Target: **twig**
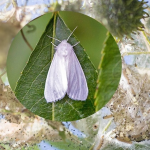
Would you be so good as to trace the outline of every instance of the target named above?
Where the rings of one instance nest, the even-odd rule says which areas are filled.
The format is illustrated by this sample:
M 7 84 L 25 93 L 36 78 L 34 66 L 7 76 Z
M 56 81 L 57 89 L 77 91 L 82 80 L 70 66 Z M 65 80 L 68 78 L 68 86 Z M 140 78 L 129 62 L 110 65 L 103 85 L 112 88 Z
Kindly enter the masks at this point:
M 150 52 L 127 52 L 123 53 L 123 56 L 128 55 L 135 55 L 146 54 L 150 54 Z
M 144 41 L 146 45 L 146 46 L 150 53 L 150 47 L 149 49 L 150 42 L 145 32 L 143 30 L 142 34 L 143 32 Z
M 103 130 L 102 132 L 103 134 L 106 130 L 107 132 L 107 130 L 111 124 L 113 119 L 111 119 L 107 124 Z
M 31 50 L 32 52 L 33 50 L 33 49 L 27 40 L 24 34 L 22 28 L 21 30 L 21 34 L 24 40 L 28 46 Z
M 18 7 L 17 2 L 17 0 L 12 0 L 12 3 L 15 9 L 16 8 Z

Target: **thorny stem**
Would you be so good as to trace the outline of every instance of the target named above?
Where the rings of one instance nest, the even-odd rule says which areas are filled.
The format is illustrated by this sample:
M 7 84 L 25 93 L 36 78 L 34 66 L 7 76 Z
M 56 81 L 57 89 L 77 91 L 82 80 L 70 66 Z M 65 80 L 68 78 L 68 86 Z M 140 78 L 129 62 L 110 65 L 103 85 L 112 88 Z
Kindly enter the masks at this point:
M 21 34 L 25 42 L 31 50 L 32 52 L 33 50 L 33 49 L 27 40 L 22 29 L 21 30 Z

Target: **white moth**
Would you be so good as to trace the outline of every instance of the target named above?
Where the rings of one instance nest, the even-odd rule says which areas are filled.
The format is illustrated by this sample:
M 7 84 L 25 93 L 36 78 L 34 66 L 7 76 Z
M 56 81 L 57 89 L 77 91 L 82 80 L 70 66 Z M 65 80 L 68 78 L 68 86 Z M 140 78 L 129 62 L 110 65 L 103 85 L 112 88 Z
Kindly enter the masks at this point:
M 53 59 L 48 72 L 45 85 L 44 95 L 47 102 L 55 102 L 63 98 L 66 94 L 67 92 L 68 97 L 75 100 L 79 100 L 83 101 L 87 99 L 88 93 L 88 88 L 85 76 L 77 57 L 74 51 L 73 47 L 77 45 L 79 42 L 72 46 L 72 45 L 67 42 L 72 34 L 76 28 L 73 31 L 66 40 L 61 41 L 57 39 L 53 38 L 56 40 L 60 42 L 61 43 L 57 46 L 55 45 L 51 42 L 55 47 L 56 51 L 54 55 Z

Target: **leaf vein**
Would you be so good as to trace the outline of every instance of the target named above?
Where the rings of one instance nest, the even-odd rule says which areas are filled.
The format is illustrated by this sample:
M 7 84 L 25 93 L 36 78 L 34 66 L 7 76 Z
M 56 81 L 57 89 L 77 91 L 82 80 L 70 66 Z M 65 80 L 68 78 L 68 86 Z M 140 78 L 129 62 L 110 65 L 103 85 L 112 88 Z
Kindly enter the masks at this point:
M 41 74 L 41 73 L 45 68 L 46 67 L 48 67 L 46 66 L 50 64 L 48 62 L 44 67 L 40 72 L 36 78 L 35 78 L 30 86 L 30 87 L 22 99 L 23 101 L 26 95 L 27 95 L 31 88 L 33 84 L 36 80 Z

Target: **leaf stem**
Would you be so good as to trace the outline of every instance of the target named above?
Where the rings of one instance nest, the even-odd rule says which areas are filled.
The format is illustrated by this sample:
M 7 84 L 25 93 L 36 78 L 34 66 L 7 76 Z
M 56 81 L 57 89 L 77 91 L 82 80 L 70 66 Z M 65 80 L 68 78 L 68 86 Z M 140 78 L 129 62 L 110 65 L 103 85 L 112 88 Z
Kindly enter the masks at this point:
M 54 12 L 53 16 L 54 14 L 54 18 L 53 31 L 53 37 L 55 37 L 56 32 L 55 34 L 56 31 L 55 29 L 56 27 L 56 21 L 57 13 L 59 12 Z M 53 101 L 52 106 L 52 119 L 54 122 L 54 109 L 55 105 Z M 52 43 L 52 51 L 50 60 L 52 61 L 54 54 L 54 45 Z M 54 44 L 54 38 L 52 40 Z
M 54 12 L 54 18 L 53 31 L 53 37 L 54 37 L 55 37 L 55 36 L 56 32 L 55 34 L 56 30 L 55 27 L 56 29 L 56 20 L 57 12 Z M 52 45 L 52 50 L 51 57 L 51 61 L 52 61 L 54 53 L 54 45 Z M 52 40 L 53 44 L 55 39 L 54 38 Z
M 21 34 L 25 42 L 31 50 L 32 52 L 33 50 L 33 48 L 32 47 L 27 40 L 22 29 L 21 30 Z

